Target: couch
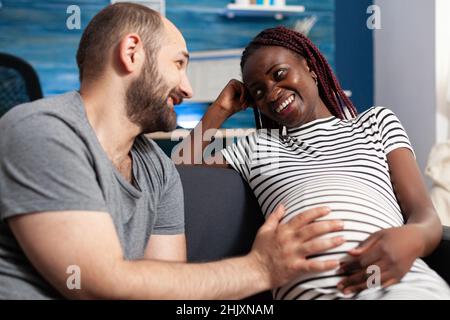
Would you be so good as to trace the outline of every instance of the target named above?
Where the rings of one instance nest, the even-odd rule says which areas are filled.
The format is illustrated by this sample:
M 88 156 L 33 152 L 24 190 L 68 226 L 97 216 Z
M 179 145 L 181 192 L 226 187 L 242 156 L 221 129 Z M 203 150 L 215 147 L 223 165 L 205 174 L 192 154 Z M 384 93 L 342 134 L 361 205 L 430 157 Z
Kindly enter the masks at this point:
M 203 166 L 177 166 L 184 187 L 185 221 L 186 229 L 188 261 L 195 262 L 211 261 L 244 254 L 250 250 L 256 232 L 264 221 L 262 214 L 255 197 L 250 189 L 237 172 L 233 170 Z M 434 253 L 424 260 L 450 284 L 450 228 L 444 228 L 443 238 L 439 246 Z M 268 291 L 250 298 L 270 299 L 271 295 Z

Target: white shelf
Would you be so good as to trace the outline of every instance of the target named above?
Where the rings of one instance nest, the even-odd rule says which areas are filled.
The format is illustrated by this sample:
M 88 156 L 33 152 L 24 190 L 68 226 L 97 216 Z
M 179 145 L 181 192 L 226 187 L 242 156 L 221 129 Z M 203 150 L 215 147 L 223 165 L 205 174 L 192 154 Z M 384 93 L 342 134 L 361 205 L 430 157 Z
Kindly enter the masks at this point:
M 162 15 L 165 16 L 166 6 L 165 0 L 110 0 L 111 5 L 112 4 L 120 2 L 130 2 L 140 4 L 148 7 L 158 12 Z
M 284 6 L 276 5 L 259 5 L 251 4 L 245 5 L 232 3 L 227 5 L 226 10 L 226 16 L 229 18 L 233 18 L 237 16 L 258 16 L 262 17 L 273 16 L 275 19 L 280 20 L 287 16 L 293 15 L 305 12 L 305 6 L 282 5 Z

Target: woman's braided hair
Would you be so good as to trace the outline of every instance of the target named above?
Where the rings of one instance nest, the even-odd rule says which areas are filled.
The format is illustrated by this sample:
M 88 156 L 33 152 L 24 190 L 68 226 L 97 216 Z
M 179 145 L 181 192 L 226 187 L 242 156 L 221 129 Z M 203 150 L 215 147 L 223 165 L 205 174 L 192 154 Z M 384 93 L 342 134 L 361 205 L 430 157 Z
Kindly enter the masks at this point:
M 338 118 L 345 119 L 344 107 L 347 107 L 352 117 L 357 115 L 356 109 L 351 101 L 346 95 L 342 89 L 331 68 L 325 58 L 318 49 L 307 37 L 300 33 L 282 26 L 267 29 L 258 34 L 248 45 L 243 52 L 240 65 L 242 71 L 245 64 L 250 56 L 261 47 L 270 46 L 280 46 L 290 50 L 306 59 L 311 70 L 315 72 L 317 76 L 319 95 L 331 113 Z

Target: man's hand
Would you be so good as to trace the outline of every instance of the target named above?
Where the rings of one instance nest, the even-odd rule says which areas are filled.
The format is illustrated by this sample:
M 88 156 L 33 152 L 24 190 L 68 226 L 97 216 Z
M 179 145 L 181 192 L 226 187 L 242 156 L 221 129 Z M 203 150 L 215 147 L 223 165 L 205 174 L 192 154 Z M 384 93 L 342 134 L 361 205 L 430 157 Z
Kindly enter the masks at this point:
M 250 104 L 249 97 L 243 83 L 235 79 L 231 79 L 221 92 L 216 100 L 211 107 L 220 109 L 229 117 L 236 113 L 246 109 Z
M 340 272 L 351 274 L 338 284 L 338 288 L 346 294 L 359 292 L 367 288 L 367 268 L 372 265 L 376 265 L 380 268 L 381 274 L 380 285 L 384 288 L 399 282 L 410 269 L 413 263 L 420 255 L 422 248 L 420 232 L 417 225 L 406 225 L 401 227 L 385 229 L 374 233 L 356 248 L 348 252 L 353 257 L 341 265 Z
M 325 216 L 330 212 L 329 208 L 323 207 L 311 209 L 300 214 L 285 224 L 280 224 L 281 217 L 283 217 L 285 210 L 281 204 L 269 217 L 265 223 L 258 232 L 250 255 L 254 255 L 257 258 L 258 264 L 262 269 L 262 273 L 272 288 L 278 287 L 297 277 L 303 273 L 313 273 L 322 272 L 334 269 L 339 266 L 339 260 L 318 260 L 308 259 L 307 257 L 342 245 L 346 241 L 341 237 L 317 238 L 323 235 L 333 232 L 339 231 L 343 229 L 343 222 L 334 220 L 320 221 L 314 221 Z

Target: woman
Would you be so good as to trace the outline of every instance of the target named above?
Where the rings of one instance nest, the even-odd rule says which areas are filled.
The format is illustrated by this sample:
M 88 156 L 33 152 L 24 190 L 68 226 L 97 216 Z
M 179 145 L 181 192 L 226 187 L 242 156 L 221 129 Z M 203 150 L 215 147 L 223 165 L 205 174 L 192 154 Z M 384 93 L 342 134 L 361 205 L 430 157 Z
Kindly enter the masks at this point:
M 274 130 L 261 130 L 242 139 L 222 151 L 227 164 L 239 172 L 252 188 L 266 217 L 279 203 L 286 207 L 284 223 L 300 212 L 316 206 L 329 206 L 332 211 L 326 218 L 344 221 L 344 230 L 331 235 L 344 237 L 346 241 L 342 246 L 314 255 L 310 259 L 340 259 L 342 263 L 340 269 L 319 273 L 301 274 L 294 282 L 273 291 L 275 299 L 450 299 L 450 290 L 447 284 L 420 259 L 433 251 L 441 240 L 442 228 L 429 197 L 416 162 L 413 150 L 406 133 L 395 115 L 385 107 L 374 107 L 359 115 L 344 93 L 325 59 L 311 41 L 297 32 L 281 27 L 262 31 L 245 49 L 241 62 L 243 84 L 235 80 L 231 81 L 205 115 L 202 122 L 203 130 L 218 128 L 227 117 L 251 105 L 261 113 L 259 120 L 261 125 Z

